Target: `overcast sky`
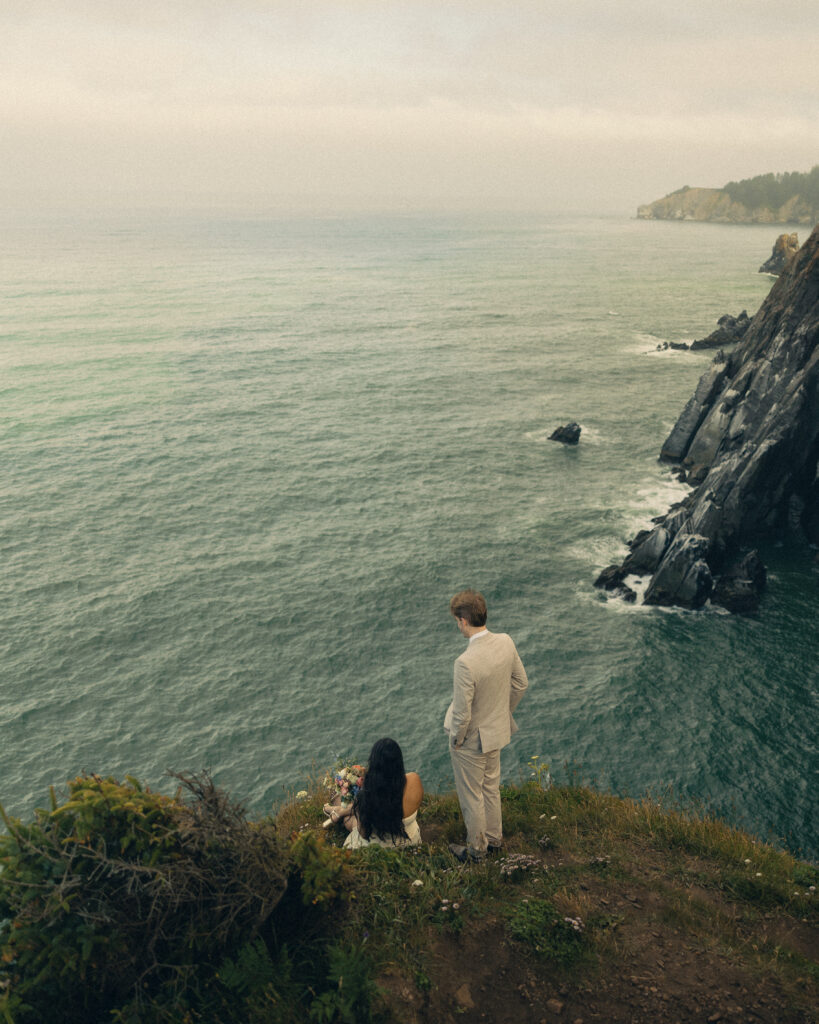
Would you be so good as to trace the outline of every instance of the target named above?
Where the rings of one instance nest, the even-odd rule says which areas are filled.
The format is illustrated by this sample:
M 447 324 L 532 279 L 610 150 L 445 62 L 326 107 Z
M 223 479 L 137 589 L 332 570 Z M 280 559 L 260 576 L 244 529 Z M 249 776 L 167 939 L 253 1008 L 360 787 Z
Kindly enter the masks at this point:
M 769 171 L 808 170 L 819 161 L 819 9 L 817 0 L 477 0 L 473 2 L 360 0 L 3 0 L 0 4 L 0 203 L 242 204 L 257 208 L 504 208 L 633 213 L 636 206 L 687 184 L 711 186 Z

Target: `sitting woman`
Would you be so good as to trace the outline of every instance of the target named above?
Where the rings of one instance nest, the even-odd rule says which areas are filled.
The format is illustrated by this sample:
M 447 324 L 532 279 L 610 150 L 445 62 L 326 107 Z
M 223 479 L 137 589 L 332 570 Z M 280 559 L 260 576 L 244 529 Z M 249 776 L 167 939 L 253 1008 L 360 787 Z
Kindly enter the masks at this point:
M 420 845 L 421 837 L 416 817 L 423 795 L 423 787 L 419 776 L 414 772 L 405 773 L 401 748 L 393 739 L 384 738 L 377 741 L 372 748 L 363 785 L 351 805 L 324 807 L 333 821 L 343 821 L 350 833 L 344 843 L 344 848 L 355 849 L 372 844 L 396 848 Z

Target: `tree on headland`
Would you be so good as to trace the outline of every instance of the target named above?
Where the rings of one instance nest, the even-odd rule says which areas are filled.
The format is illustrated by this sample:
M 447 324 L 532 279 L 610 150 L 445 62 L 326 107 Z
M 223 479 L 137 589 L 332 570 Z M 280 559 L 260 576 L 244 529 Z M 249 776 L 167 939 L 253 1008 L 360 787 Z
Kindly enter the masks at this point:
M 739 203 L 751 209 L 766 207 L 773 210 L 778 210 L 790 200 L 797 196 L 815 210 L 819 210 L 819 165 L 815 165 L 810 172 L 804 173 L 797 172 L 769 173 L 738 181 L 731 181 L 724 186 L 724 191 L 728 193 L 732 201 Z

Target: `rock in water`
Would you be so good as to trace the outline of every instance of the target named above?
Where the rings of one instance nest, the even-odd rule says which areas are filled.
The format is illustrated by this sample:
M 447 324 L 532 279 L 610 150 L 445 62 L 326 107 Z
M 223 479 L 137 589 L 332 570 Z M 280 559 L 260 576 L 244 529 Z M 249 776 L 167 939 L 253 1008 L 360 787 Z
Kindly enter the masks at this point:
M 729 565 L 723 572 L 714 591 L 712 600 L 731 611 L 742 613 L 748 613 L 756 610 L 766 583 L 766 571 L 757 551 L 753 550 L 743 557 Z
M 798 251 L 799 246 L 797 233 L 780 235 L 774 244 L 771 256 L 759 269 L 759 273 L 766 273 L 777 276 L 781 273 L 787 263 Z
M 744 310 L 736 317 L 726 314 L 719 318 L 717 329 L 704 339 L 696 340 L 691 343 L 690 349 L 694 351 L 711 348 L 721 348 L 725 345 L 732 345 L 740 341 L 750 325 L 751 321 L 746 311 Z
M 575 422 L 571 422 L 563 426 L 558 428 L 550 435 L 549 440 L 558 441 L 567 444 L 576 445 L 579 441 L 581 431 L 581 427 Z
M 708 598 L 734 611 L 752 611 L 765 584 L 765 570 L 755 552 L 740 558 L 741 547 L 752 545 L 757 538 L 790 529 L 813 543 L 819 543 L 819 226 L 787 265 L 733 351 L 723 365 L 712 365 L 702 377 L 695 392 L 663 446 L 660 457 L 681 464 L 689 481 L 698 484 L 683 502 L 658 519 L 654 529 L 634 539 L 631 552 L 619 569 L 623 577 L 634 569 L 653 574 L 645 594 L 645 602 L 700 607 Z M 617 578 L 618 567 L 611 567 L 609 579 Z

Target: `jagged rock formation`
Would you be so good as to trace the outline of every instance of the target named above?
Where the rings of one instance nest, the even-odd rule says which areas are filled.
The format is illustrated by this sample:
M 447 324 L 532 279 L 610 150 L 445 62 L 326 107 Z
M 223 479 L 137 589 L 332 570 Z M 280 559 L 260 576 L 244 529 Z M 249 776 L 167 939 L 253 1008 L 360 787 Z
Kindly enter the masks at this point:
M 778 237 L 773 246 L 772 253 L 768 260 L 760 266 L 759 273 L 765 273 L 777 276 L 781 273 L 789 259 L 795 255 L 799 248 L 798 233 L 783 234 Z
M 664 342 L 657 345 L 657 350 L 699 350 L 713 348 L 721 348 L 727 345 L 733 345 L 740 341 L 744 335 L 751 322 L 746 310 L 744 310 L 736 317 L 726 314 L 719 318 L 717 329 L 705 338 L 693 341 L 690 345 L 684 342 Z
M 581 431 L 580 425 L 575 422 L 571 422 L 563 426 L 556 428 L 548 439 L 566 444 L 575 445 L 579 442 Z
M 745 309 L 736 317 L 726 314 L 719 318 L 717 329 L 705 338 L 693 341 L 690 346 L 690 350 L 697 350 L 713 348 L 720 348 L 726 345 L 734 345 L 743 338 L 751 322 Z
M 797 530 L 813 543 L 819 543 L 819 226 L 777 279 L 734 352 L 721 364 L 712 364 L 702 378 L 663 447 L 660 458 L 680 463 L 696 489 L 629 544 L 632 551 L 621 566 L 610 566 L 599 578 L 598 585 L 617 591 L 630 573 L 652 574 L 643 600 L 647 603 L 700 607 L 709 599 L 739 612 L 753 609 L 764 584 L 764 569 L 755 553 L 744 551 L 759 538 L 784 529 Z
M 705 188 L 693 188 L 686 186 L 654 202 L 639 206 L 637 212 L 638 219 L 661 220 L 705 221 L 720 223 L 801 224 L 815 224 L 816 212 L 811 204 L 797 194 L 775 209 L 768 206 L 749 207 L 742 203 L 734 201 L 725 189 Z

